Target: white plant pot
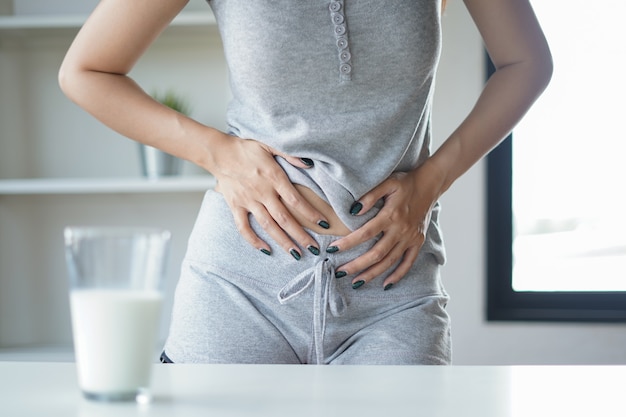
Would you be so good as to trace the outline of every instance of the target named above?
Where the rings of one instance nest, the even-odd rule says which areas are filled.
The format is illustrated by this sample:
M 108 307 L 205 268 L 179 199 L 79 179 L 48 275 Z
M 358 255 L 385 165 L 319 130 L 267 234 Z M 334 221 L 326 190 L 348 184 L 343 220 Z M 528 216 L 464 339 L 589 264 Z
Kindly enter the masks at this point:
M 166 176 L 175 176 L 180 175 L 181 169 L 181 160 L 178 158 L 172 155 L 150 146 L 139 144 L 139 151 L 142 175 L 150 179 L 157 179 Z

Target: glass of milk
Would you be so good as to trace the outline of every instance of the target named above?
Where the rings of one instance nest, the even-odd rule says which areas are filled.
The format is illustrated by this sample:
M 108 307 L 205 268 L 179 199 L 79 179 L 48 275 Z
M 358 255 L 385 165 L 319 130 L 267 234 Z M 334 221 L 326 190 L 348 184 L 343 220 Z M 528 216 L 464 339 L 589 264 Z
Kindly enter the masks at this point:
M 67 227 L 64 231 L 65 249 L 69 280 L 72 327 L 79 385 L 86 399 L 100 401 L 144 401 L 148 395 L 152 365 L 155 361 L 166 256 L 169 248 L 170 232 L 161 229 L 109 227 Z

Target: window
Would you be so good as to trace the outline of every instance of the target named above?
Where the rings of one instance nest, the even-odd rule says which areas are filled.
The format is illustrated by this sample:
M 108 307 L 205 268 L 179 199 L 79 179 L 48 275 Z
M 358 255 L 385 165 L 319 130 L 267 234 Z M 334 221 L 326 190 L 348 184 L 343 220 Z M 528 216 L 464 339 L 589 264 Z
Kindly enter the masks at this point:
M 577 0 L 534 0 L 533 6 L 549 40 L 554 60 L 554 73 L 550 86 L 509 138 L 490 154 L 487 160 L 488 261 L 487 314 L 489 320 L 626 321 L 626 167 L 626 133 L 622 123 L 625 116 L 626 78 L 624 74 L 626 27 L 622 21 L 626 11 L 626 2 L 619 0 L 592 2 Z

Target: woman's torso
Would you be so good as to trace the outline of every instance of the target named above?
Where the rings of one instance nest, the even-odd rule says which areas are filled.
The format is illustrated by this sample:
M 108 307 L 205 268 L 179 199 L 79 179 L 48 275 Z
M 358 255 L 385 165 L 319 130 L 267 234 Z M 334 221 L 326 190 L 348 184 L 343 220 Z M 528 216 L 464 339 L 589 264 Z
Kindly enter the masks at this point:
M 349 231 L 356 229 L 375 214 L 375 210 L 363 216 L 350 216 L 351 204 L 396 171 L 407 171 L 419 165 L 429 156 L 431 135 L 430 116 L 435 75 L 441 47 L 440 0 L 395 0 L 391 2 L 376 0 L 210 0 L 221 34 L 229 70 L 233 98 L 227 114 L 230 133 L 240 137 L 258 140 L 288 154 L 312 159 L 315 167 L 303 170 L 279 160 L 291 180 L 314 191 L 306 197 L 316 204 L 327 204 Z

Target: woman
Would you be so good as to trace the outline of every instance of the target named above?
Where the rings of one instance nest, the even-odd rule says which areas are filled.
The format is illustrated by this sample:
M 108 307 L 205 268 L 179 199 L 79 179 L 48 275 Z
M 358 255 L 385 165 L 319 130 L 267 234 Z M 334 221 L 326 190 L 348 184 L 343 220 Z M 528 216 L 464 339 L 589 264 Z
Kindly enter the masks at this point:
M 170 333 L 162 358 L 164 362 L 368 364 L 448 364 L 451 360 L 449 319 L 444 309 L 448 299 L 438 273 L 445 256 L 438 223 L 438 200 L 450 185 L 505 137 L 545 87 L 551 75 L 551 54 L 528 0 L 464 0 L 497 69 L 467 117 L 435 153 L 430 152 L 430 113 L 441 40 L 441 0 L 304 0 L 209 0 L 219 26 L 229 68 L 233 98 L 228 111 L 228 133 L 218 131 L 157 104 L 127 76 L 136 61 L 188 0 L 102 0 L 73 42 L 59 72 L 63 92 L 98 119 L 128 137 L 193 162 L 216 176 L 217 190 L 207 192 L 191 236 L 176 293 Z

